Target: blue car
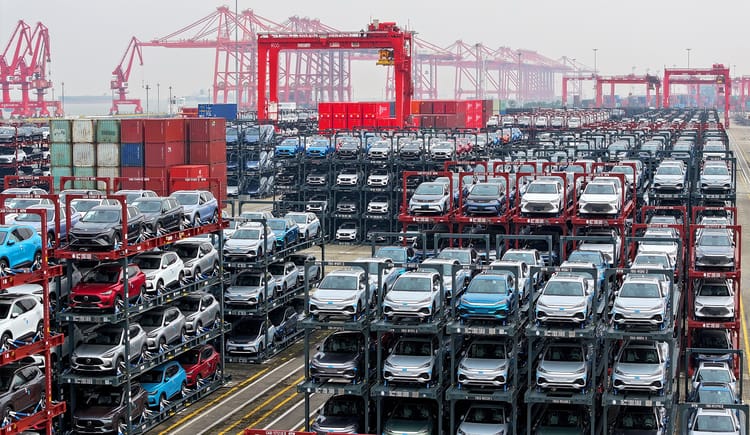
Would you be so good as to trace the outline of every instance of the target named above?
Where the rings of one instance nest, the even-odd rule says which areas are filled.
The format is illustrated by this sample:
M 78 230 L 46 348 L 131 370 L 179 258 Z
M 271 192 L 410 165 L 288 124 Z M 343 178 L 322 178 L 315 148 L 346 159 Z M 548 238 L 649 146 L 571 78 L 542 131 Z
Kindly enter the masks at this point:
M 167 401 L 180 395 L 184 396 L 187 391 L 187 376 L 185 371 L 177 361 L 169 361 L 143 374 L 140 379 L 141 385 L 148 394 L 148 407 L 155 408 L 161 410 L 168 406 Z
M 293 158 L 297 157 L 303 153 L 305 149 L 301 139 L 297 137 L 283 139 L 281 143 L 275 146 L 274 156 L 281 159 L 288 158 Z
M 60 215 L 60 232 L 56 237 L 55 232 L 55 223 L 56 219 L 54 206 L 50 205 L 36 205 L 28 208 L 27 210 L 46 210 L 47 224 L 47 236 L 49 245 L 54 246 L 56 240 L 66 240 L 68 235 L 67 220 L 64 207 L 60 207 L 59 211 Z M 21 213 L 14 218 L 14 223 L 32 226 L 39 234 L 42 230 L 41 219 L 40 215 L 32 213 Z M 81 218 L 80 213 L 73 210 L 70 217 L 71 227 L 75 226 Z
M 290 218 L 278 218 L 276 219 L 271 219 L 267 220 L 267 224 L 272 229 L 274 234 L 276 237 L 276 246 L 278 247 L 285 248 L 296 242 L 299 238 L 299 228 L 295 222 Z
M 457 306 L 458 315 L 464 320 L 474 319 L 495 320 L 505 321 L 517 304 L 515 288 L 515 280 L 512 273 L 503 271 L 486 271 L 474 277 L 464 292 L 460 295 Z
M 235 127 L 227 127 L 226 130 L 225 137 L 227 146 L 228 145 L 236 145 L 238 142 L 239 137 L 237 128 Z
M 567 261 L 575 263 L 591 263 L 596 267 L 598 274 L 598 288 L 602 290 L 605 277 L 606 270 L 609 266 L 607 260 L 600 251 L 576 250 L 569 254 Z
M 185 219 L 192 224 L 194 228 L 204 223 L 212 223 L 218 221 L 219 211 L 218 202 L 211 192 L 207 191 L 191 190 L 181 190 L 173 192 L 170 196 L 178 201 L 179 204 L 183 206 Z
M 42 240 L 35 228 L 29 225 L 23 225 L 11 224 L 9 225 L 0 225 L 0 269 L 13 268 L 24 266 L 41 265 L 42 255 Z
M 315 138 L 308 144 L 305 153 L 306 153 L 306 157 L 316 159 L 322 159 L 326 158 L 334 153 L 335 147 L 331 143 L 329 139 L 325 138 Z

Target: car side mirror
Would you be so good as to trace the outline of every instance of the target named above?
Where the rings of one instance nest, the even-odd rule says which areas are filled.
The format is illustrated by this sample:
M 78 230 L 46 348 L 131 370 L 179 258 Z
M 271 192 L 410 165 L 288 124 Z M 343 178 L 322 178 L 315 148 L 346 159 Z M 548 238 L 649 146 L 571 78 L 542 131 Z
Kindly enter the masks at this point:
M 164 264 L 166 265 L 162 265 L 161 269 L 167 269 L 168 267 L 168 265 Z
M 12 319 L 14 319 L 18 317 L 19 315 L 19 313 L 12 313 L 11 316 Z
M 165 382 L 167 382 L 171 380 L 171 377 L 167 376 L 166 378 L 165 376 Z
M 321 347 L 319 343 L 318 345 L 315 346 L 315 349 L 319 351 L 320 351 Z
M 7 246 L 11 246 L 15 244 L 15 241 L 11 239 L 10 238 L 7 242 Z
M 205 253 L 203 252 L 199 252 L 198 255 L 199 258 L 203 258 L 205 255 Z

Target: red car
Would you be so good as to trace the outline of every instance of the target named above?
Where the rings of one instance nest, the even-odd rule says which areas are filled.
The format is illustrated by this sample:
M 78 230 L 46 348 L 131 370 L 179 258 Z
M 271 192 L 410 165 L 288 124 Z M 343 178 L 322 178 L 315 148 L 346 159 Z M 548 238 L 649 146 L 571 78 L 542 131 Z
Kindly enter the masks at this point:
M 196 386 L 200 380 L 209 379 L 216 373 L 220 360 L 220 356 L 213 346 L 208 344 L 192 349 L 186 353 L 179 356 L 178 361 L 186 372 L 187 376 L 187 384 L 190 388 Z
M 121 263 L 112 262 L 98 265 L 85 274 L 79 283 L 73 288 L 71 296 L 71 309 L 114 309 L 116 305 L 121 309 L 125 298 Z M 146 288 L 146 276 L 137 265 L 131 264 L 127 265 L 128 280 L 128 295 L 130 301 L 136 301 L 141 294 L 145 294 Z
M 457 140 L 456 143 L 456 154 L 459 155 L 467 154 L 472 152 L 473 148 L 473 143 L 467 140 Z

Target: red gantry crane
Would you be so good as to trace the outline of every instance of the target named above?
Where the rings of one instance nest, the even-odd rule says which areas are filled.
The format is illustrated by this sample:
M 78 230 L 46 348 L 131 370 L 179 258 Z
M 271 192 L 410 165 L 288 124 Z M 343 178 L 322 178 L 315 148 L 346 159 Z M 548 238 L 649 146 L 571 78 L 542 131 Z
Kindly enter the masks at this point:
M 651 107 L 651 91 L 655 90 L 657 105 L 659 104 L 661 83 L 660 79 L 656 76 L 647 74 L 641 75 L 630 74 L 622 76 L 595 76 L 596 99 L 595 100 L 596 108 L 600 108 L 604 107 L 603 98 L 603 84 L 610 84 L 611 103 L 614 108 L 615 85 L 619 84 L 646 84 L 646 97 L 647 105 Z
M 721 64 L 713 64 L 711 68 L 665 68 L 663 81 L 664 85 L 664 90 L 663 107 L 666 108 L 670 107 L 670 90 L 671 85 L 696 85 L 697 92 L 700 92 L 700 85 L 715 85 L 717 88 L 717 96 L 724 95 L 724 102 L 722 109 L 724 112 L 724 127 L 729 129 L 730 123 L 730 114 L 729 116 L 732 85 L 729 68 Z M 700 101 L 700 94 L 697 94 L 697 101 Z
M 52 88 L 52 83 L 48 78 L 48 68 L 47 64 L 51 59 L 49 29 L 39 21 L 33 29 L 21 19 L 16 27 L 0 58 L 0 88 L 2 92 L 2 99 L 0 103 L 0 109 L 12 109 L 11 116 L 24 117 L 40 116 L 47 117 L 51 115 L 50 107 L 53 111 L 55 116 L 63 116 L 62 107 L 59 101 L 46 100 L 45 95 L 48 89 Z M 20 100 L 13 100 L 11 92 L 15 88 L 20 90 Z M 33 91 L 34 96 L 30 95 Z

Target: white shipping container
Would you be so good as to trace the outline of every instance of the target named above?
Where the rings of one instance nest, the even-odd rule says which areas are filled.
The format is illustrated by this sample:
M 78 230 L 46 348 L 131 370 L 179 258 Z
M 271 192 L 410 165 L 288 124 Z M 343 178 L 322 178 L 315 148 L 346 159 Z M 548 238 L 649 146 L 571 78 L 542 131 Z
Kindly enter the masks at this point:
M 120 167 L 120 148 L 119 144 L 113 143 L 98 143 L 96 146 L 97 167 Z
M 72 123 L 72 138 L 74 143 L 79 142 L 94 142 L 94 136 L 95 132 L 94 125 L 94 120 L 90 119 L 74 119 Z
M 104 177 L 112 179 L 112 183 L 109 185 L 114 186 L 114 178 L 119 177 L 120 175 L 120 167 L 97 167 L 96 174 L 97 177 Z
M 73 167 L 96 167 L 96 151 L 94 143 L 73 143 Z

